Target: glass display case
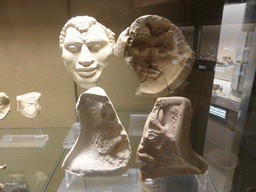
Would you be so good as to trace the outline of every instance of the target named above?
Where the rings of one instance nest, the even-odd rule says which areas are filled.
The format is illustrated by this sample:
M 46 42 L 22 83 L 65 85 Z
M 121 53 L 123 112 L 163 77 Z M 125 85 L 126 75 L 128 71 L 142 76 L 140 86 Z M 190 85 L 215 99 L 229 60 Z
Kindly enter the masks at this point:
M 64 152 L 62 141 L 64 140 L 70 129 L 71 128 L 48 128 L 44 127 L 44 132 L 48 134 L 49 138 L 46 144 L 42 147 L 23 147 L 21 142 L 19 147 L 15 146 L 15 147 L 0 147 L 1 155 L 1 163 L 8 166 L 3 170 L 1 170 L 0 179 L 1 183 L 5 185 L 3 192 L 4 191 L 40 191 L 46 188 L 51 179 L 53 175 L 57 165 L 59 164 Z M 33 128 L 16 128 L 10 130 L 17 135 L 24 135 L 33 134 L 34 132 Z M 1 129 L 1 139 L 4 135 L 8 135 L 9 129 Z
M 255 82 L 256 44 L 255 20 L 256 0 L 227 0 L 223 1 L 183 0 L 156 0 L 152 1 L 140 0 L 117 0 L 95 1 L 84 0 L 46 1 L 33 0 L 25 1 L 5 0 L 0 2 L 0 92 L 4 92 L 9 96 L 11 109 L 7 116 L 0 120 L 0 139 L 7 135 L 34 135 L 38 133 L 38 127 L 42 133 L 47 135 L 47 140 L 43 146 L 23 147 L 22 144 L 8 147 L 0 145 L 0 165 L 8 164 L 6 168 L 0 171 L 0 183 L 5 185 L 5 191 L 14 191 L 17 187 L 29 191 L 57 191 L 61 192 L 70 191 L 148 191 L 152 192 L 173 191 L 224 192 L 256 191 L 255 160 L 255 94 L 256 86 Z M 171 91 L 168 97 L 179 96 L 188 98 L 192 102 L 193 113 L 189 136 L 192 148 L 199 155 L 208 163 L 208 171 L 201 175 L 186 175 L 159 177 L 141 182 L 140 177 L 140 170 L 136 162 L 136 154 L 146 120 L 156 102 L 156 98 L 136 96 L 136 88 L 140 82 L 126 63 L 125 59 L 112 54 L 108 59 L 108 65 L 99 80 L 97 85 L 105 90 L 128 134 L 132 150 L 127 173 L 118 176 L 108 177 L 81 177 L 75 176 L 61 169 L 62 162 L 74 144 L 80 132 L 80 125 L 75 109 L 78 98 L 86 89 L 79 86 L 75 83 L 67 72 L 62 60 L 62 53 L 59 47 L 59 35 L 65 23 L 72 17 L 79 15 L 88 15 L 94 17 L 100 23 L 115 32 L 115 40 L 138 17 L 149 14 L 157 15 L 167 18 L 180 29 L 189 45 L 195 53 L 195 61 L 192 69 L 187 78 L 175 91 Z M 27 118 L 17 111 L 17 102 L 16 97 L 31 92 L 41 92 L 41 107 L 40 112 L 36 119 Z

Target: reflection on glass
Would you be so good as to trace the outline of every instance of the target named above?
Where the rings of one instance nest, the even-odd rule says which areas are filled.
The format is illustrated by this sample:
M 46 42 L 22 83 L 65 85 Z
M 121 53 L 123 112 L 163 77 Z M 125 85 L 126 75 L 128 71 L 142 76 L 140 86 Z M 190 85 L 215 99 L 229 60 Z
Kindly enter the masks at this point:
M 191 48 L 193 47 L 194 37 L 194 26 L 181 26 L 183 27 L 178 26 L 186 40 L 188 44 Z
M 217 55 L 217 50 L 219 38 L 220 25 L 208 25 L 202 27 L 202 34 L 200 48 L 200 53 L 199 55 L 200 59 L 215 61 L 216 61 Z
M 217 191 L 226 192 L 235 191 L 248 191 L 256 186 L 251 185 L 247 181 L 248 187 L 242 184 L 241 170 L 245 167 L 244 161 L 241 154 L 246 150 L 250 150 L 253 142 L 255 137 L 255 131 L 247 133 L 248 125 L 247 121 L 250 121 L 248 111 L 249 99 L 251 96 L 252 83 L 254 78 L 255 65 L 255 61 L 251 60 L 252 56 L 249 54 L 255 54 L 250 52 L 251 48 L 255 47 L 253 38 L 255 39 L 254 23 L 244 23 L 247 14 L 246 11 L 250 10 L 249 4 L 243 3 L 238 4 L 225 4 L 223 12 L 222 23 L 220 27 L 220 34 L 216 54 L 215 78 L 214 78 L 211 103 L 213 107 L 211 107 L 210 114 L 208 121 L 206 137 L 203 156 L 209 164 L 209 177 Z M 205 52 L 201 49 L 200 56 L 204 59 L 210 59 L 209 49 Z M 255 160 L 253 161 L 251 157 L 247 156 L 246 159 L 250 159 L 251 165 L 255 165 Z M 211 26 L 203 27 L 203 37 L 207 29 Z M 246 135 L 247 146 L 243 144 Z M 239 171 L 239 179 L 234 176 Z M 208 45 L 213 47 L 210 40 Z M 202 47 L 208 46 L 202 43 Z M 249 180 L 252 177 L 247 175 Z M 243 185 L 243 190 L 239 188 Z M 245 88 L 245 81 L 247 85 Z
M 249 50 L 248 45 L 251 40 L 252 36 L 250 32 L 251 28 L 249 23 L 247 27 L 244 27 L 244 22 L 246 7 L 246 3 L 226 5 L 223 12 L 223 16 L 221 28 L 220 33 L 220 42 L 219 40 L 217 59 L 215 71 L 215 78 L 214 83 L 224 87 L 223 92 L 219 93 L 214 92 L 219 96 L 239 102 L 241 99 L 246 70 L 246 60 L 248 61 Z

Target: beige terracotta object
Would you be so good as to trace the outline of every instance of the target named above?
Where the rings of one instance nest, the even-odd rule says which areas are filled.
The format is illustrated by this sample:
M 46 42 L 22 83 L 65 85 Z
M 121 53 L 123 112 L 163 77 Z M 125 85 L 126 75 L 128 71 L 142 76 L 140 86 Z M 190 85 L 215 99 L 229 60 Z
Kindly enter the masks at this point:
M 10 100 L 8 96 L 3 92 L 0 92 L 0 120 L 5 118 L 10 111 Z
M 62 50 L 62 57 L 66 68 L 76 83 L 83 88 L 90 88 L 96 86 L 98 81 L 103 71 L 107 66 L 107 57 L 113 53 L 113 49 L 115 42 L 115 35 L 112 31 L 96 21 L 93 17 L 85 16 L 78 16 L 70 19 L 64 26 L 60 34 L 60 39 L 59 43 Z
M 91 177 L 98 176 L 110 176 L 122 174 L 127 171 L 127 164 L 129 160 L 131 151 L 128 136 L 120 121 L 110 100 L 103 89 L 98 87 L 94 87 L 80 95 L 76 108 L 79 118 L 81 131 L 79 136 L 73 147 L 67 155 L 62 165 L 62 169 L 78 176 L 87 176 Z
M 39 101 L 40 102 L 41 93 L 37 92 L 32 92 L 22 95 L 20 95 L 16 97 L 17 103 L 17 110 L 21 112 L 25 117 L 32 118 L 36 117 L 39 113 L 41 108 Z
M 2 166 L 0 166 L 0 170 L 4 169 L 8 166 L 6 164 Z
M 3 190 L 5 185 L 1 183 L 0 184 L 0 191 L 2 191 Z M 6 164 L 2 166 L 0 166 L 0 170 L 4 169 L 8 166 Z
M 138 147 L 136 160 L 141 172 L 141 179 L 144 180 L 147 178 L 153 178 L 173 175 L 192 174 L 203 174 L 207 169 L 208 165 L 201 157 L 194 152 L 191 146 L 189 138 L 190 126 L 192 115 L 192 110 L 191 103 L 188 99 L 181 97 L 165 97 L 157 99 L 157 100 L 152 111 L 149 115 L 145 125 L 141 141 Z
M 136 95 L 151 97 L 167 96 L 171 93 L 184 82 L 190 73 L 194 62 L 194 53 L 189 46 L 180 30 L 172 23 L 168 19 L 155 15 L 145 15 L 137 19 L 125 30 L 121 33 L 115 45 L 114 51 L 114 55 L 126 57 L 126 61 L 133 70 L 140 81 L 140 83 L 137 89 Z

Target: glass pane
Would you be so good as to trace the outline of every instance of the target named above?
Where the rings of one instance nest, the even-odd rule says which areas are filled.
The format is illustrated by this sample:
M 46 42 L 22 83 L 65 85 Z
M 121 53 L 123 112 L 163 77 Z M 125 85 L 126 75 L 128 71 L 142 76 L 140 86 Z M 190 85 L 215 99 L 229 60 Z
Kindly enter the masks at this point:
M 219 41 L 220 29 L 220 25 L 207 25 L 202 27 L 202 32 L 200 47 L 200 59 L 215 61 L 216 61 L 217 55 L 218 45 Z
M 255 40 L 256 36 L 255 29 L 255 14 L 252 14 L 254 8 L 255 1 L 250 1 L 246 3 L 227 3 L 224 7 L 218 46 L 214 80 L 212 94 L 210 112 L 208 122 L 203 157 L 209 162 L 209 177 L 217 191 L 249 191 L 255 189 L 255 173 L 250 170 L 249 166 L 255 166 L 255 153 L 252 147 L 255 142 L 255 131 L 253 123 L 252 112 L 254 108 L 253 102 L 256 98 L 253 94 L 253 87 L 255 67 L 255 50 Z

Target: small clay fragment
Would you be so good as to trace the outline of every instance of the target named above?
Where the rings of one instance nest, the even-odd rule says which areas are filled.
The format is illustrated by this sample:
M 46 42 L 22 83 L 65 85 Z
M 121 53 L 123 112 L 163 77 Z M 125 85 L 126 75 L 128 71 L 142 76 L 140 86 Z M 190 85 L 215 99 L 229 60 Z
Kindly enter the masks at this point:
M 17 110 L 21 112 L 25 117 L 32 118 L 37 117 L 39 113 L 41 108 L 40 103 L 41 93 L 37 92 L 32 92 L 22 95 L 20 95 L 16 97 L 17 103 Z
M 5 118 L 10 111 L 10 100 L 8 96 L 3 92 L 0 92 L 0 120 Z

